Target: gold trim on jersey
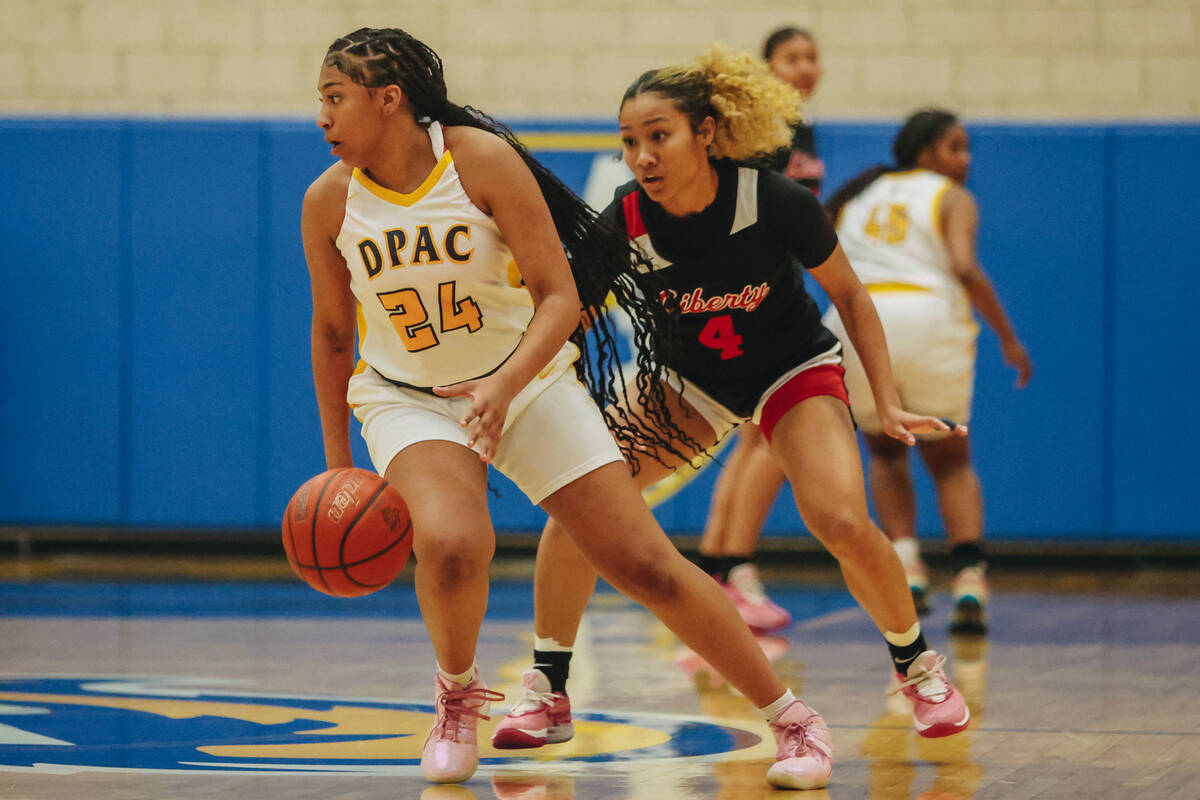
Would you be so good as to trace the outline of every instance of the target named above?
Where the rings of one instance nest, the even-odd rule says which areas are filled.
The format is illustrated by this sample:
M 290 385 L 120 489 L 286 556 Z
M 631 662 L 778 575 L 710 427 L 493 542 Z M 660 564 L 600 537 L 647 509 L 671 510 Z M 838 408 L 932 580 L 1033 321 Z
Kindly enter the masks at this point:
M 515 259 L 508 262 L 506 270 L 508 285 L 512 288 L 525 288 L 525 283 Z
M 932 200 L 931 215 L 932 224 L 940 239 L 945 240 L 942 219 L 940 213 L 942 200 L 949 189 L 951 184 L 949 179 L 945 179 L 946 183 L 936 192 Z
M 933 293 L 933 290 L 927 287 L 913 284 L 898 282 L 882 282 L 878 283 L 869 283 L 864 285 L 869 293 L 883 293 L 914 292 Z
M 453 161 L 450 151 L 446 149 L 435 167 L 417 189 L 410 193 L 400 193 L 377 184 L 357 167 L 353 171 L 353 177 L 363 186 L 379 198 L 391 203 L 404 206 L 412 206 L 426 195 L 437 183 L 445 171 Z
M 358 338 L 358 350 L 361 354 L 362 344 L 366 337 L 367 331 L 367 322 L 363 308 L 361 304 L 356 303 L 356 318 Z M 368 365 L 366 361 L 362 359 L 360 354 L 354 370 L 353 375 L 357 375 L 363 372 Z

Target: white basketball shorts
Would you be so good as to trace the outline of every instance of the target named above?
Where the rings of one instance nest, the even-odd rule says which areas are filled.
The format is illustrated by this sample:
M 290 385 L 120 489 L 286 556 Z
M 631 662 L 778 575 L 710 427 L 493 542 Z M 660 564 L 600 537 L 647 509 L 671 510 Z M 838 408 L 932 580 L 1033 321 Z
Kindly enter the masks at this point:
M 606 464 L 624 459 L 585 387 L 578 380 L 569 363 L 535 379 L 512 400 L 492 465 L 509 478 L 535 504 L 577 478 Z M 423 441 L 448 441 L 467 446 L 468 431 L 458 423 L 471 405 L 468 397 L 443 398 L 417 390 L 396 386 L 369 369 L 354 377 L 350 394 L 375 468 L 382 475 L 396 455 L 410 445 Z
M 903 408 L 909 412 L 949 419 L 964 424 L 970 419 L 978 327 L 968 310 L 931 292 L 915 291 L 871 293 L 884 330 L 894 375 Z M 844 348 L 845 381 L 855 419 L 862 431 L 869 434 L 881 433 L 882 429 L 866 374 L 835 308 L 831 306 L 825 314 L 824 323 L 842 341 Z

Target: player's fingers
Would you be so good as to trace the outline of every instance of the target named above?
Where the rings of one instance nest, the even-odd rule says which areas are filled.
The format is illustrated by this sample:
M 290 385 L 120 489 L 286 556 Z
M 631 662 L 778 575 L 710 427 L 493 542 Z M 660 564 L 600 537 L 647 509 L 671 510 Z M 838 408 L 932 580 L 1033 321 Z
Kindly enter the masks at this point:
M 948 427 L 943 429 L 953 432 L 956 436 L 966 436 L 968 432 L 967 426 L 962 424 L 957 423 L 951 419 L 947 418 L 940 418 L 940 421 Z
M 910 446 L 915 444 L 915 437 L 903 425 L 895 424 L 885 428 L 885 432 L 890 436 Z
M 494 457 L 497 445 L 497 440 L 493 431 L 487 430 L 482 430 L 477 437 L 474 448 L 479 455 L 481 462 L 490 463 Z
M 455 384 L 431 387 L 435 395 L 443 397 L 451 397 L 468 395 L 474 386 L 474 381 L 466 381 Z

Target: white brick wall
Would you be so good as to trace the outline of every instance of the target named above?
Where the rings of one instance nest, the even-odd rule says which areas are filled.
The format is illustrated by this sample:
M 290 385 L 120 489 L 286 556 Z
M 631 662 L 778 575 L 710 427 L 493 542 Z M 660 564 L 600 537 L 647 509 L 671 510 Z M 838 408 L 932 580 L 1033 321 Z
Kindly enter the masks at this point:
M 939 103 L 971 117 L 1083 118 L 1200 117 L 1200 0 L 856 0 L 655 0 L 303 0 L 0 0 L 0 66 L 11 88 L 0 97 L 0 113 L 312 115 L 319 61 L 331 40 L 361 25 L 400 25 L 426 41 L 444 57 L 452 97 L 502 115 L 612 116 L 623 88 L 643 70 L 695 54 L 716 39 L 757 53 L 768 30 L 784 23 L 810 27 L 820 39 L 827 74 L 813 105 L 820 117 L 893 117 L 918 104 Z

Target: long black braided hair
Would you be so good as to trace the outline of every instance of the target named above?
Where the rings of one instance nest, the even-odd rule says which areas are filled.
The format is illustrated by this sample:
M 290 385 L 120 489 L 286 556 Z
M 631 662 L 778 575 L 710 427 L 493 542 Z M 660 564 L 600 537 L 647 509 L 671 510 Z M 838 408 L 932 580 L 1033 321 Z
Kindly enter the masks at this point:
M 868 168 L 849 180 L 831 196 L 825 207 L 831 219 L 836 223 L 842 208 L 861 193 L 877 179 L 886 173 L 913 170 L 921 153 L 925 148 L 938 141 L 948 129 L 958 122 L 958 118 L 950 112 L 935 108 L 927 108 L 915 112 L 908 117 L 893 140 L 892 149 L 896 163 L 892 165 L 879 165 Z
M 702 451 L 698 444 L 675 424 L 666 404 L 663 369 L 669 361 L 677 309 L 660 301 L 662 287 L 645 257 L 622 230 L 601 217 L 532 156 L 507 126 L 474 107 L 456 105 L 448 100 L 441 59 L 431 48 L 399 28 L 361 28 L 331 43 L 323 63 L 337 69 L 368 90 L 395 84 L 403 90 L 417 118 L 434 120 L 445 126 L 467 126 L 488 131 L 502 138 L 517 151 L 537 180 L 568 258 L 581 300 L 592 319 L 591 326 L 581 326 L 570 336 L 582 354 L 575 367 L 632 468 L 637 472 L 640 455 L 648 455 L 662 461 L 664 451 L 687 460 Z M 614 327 L 603 310 L 610 293 L 632 321 L 637 370 L 633 382 L 642 410 L 638 416 L 629 413 L 629 400 Z

